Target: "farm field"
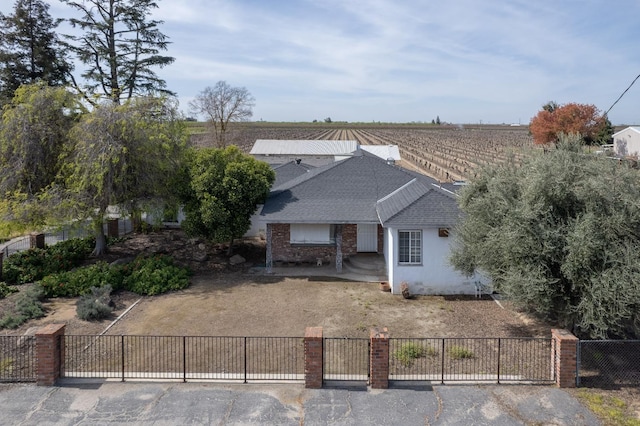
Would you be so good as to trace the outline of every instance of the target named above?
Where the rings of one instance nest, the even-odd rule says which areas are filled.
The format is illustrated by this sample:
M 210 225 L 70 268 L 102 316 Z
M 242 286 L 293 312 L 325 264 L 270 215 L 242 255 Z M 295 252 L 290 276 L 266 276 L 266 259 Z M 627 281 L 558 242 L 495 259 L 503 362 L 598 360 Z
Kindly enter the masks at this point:
M 527 126 L 455 126 L 413 125 L 313 124 L 295 124 L 246 123 L 237 126 L 231 131 L 229 141 L 248 153 L 256 139 L 304 139 L 355 140 L 364 145 L 398 145 L 403 159 L 401 166 L 414 169 L 443 182 L 471 179 L 479 168 L 487 164 L 504 161 L 511 157 L 520 158 L 533 149 L 533 141 Z M 212 146 L 212 141 L 202 122 L 200 126 L 192 125 L 192 143 L 197 146 Z

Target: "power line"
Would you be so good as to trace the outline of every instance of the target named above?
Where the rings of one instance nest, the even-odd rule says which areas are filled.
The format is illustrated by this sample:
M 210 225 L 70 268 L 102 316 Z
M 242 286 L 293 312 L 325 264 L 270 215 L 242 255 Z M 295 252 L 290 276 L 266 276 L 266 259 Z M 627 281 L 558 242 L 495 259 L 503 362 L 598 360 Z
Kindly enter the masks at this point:
M 640 77 L 640 73 L 624 91 L 611 106 L 606 112 L 604 115 L 607 116 L 610 111 L 627 92 Z

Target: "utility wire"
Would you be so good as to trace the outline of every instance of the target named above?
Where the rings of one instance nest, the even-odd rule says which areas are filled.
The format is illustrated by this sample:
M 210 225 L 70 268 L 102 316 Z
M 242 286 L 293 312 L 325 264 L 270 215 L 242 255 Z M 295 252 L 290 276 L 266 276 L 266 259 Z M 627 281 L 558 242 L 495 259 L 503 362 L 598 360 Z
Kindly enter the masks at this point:
M 604 115 L 607 116 L 608 114 L 611 110 L 620 100 L 627 92 L 640 77 L 640 73 L 624 91 L 618 98 L 611 106 L 606 112 Z

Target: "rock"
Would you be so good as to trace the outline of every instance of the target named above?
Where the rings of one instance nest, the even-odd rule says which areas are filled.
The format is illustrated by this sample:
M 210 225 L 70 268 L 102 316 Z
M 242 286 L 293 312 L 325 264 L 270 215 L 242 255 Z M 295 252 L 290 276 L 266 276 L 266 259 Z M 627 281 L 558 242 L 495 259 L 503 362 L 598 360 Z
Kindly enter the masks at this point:
M 407 283 L 403 282 L 402 284 L 401 282 L 401 290 L 402 294 L 405 299 L 410 299 L 411 297 L 411 295 Z
M 198 249 L 204 251 L 207 249 L 206 245 L 203 243 L 199 243 L 198 245 Z
M 237 265 L 246 262 L 246 259 L 241 256 L 237 254 L 236 254 L 229 259 L 229 263 L 232 265 Z
M 195 252 L 193 256 L 193 259 L 198 262 L 205 262 L 208 258 L 208 253 L 207 253 L 203 251 L 199 252 Z
M 110 263 L 110 267 L 111 266 L 123 265 L 131 263 L 136 258 L 129 256 L 131 257 L 127 257 L 119 258 L 114 261 Z
M 188 240 L 188 244 L 191 245 L 196 245 L 200 243 L 200 240 L 197 238 L 192 238 Z

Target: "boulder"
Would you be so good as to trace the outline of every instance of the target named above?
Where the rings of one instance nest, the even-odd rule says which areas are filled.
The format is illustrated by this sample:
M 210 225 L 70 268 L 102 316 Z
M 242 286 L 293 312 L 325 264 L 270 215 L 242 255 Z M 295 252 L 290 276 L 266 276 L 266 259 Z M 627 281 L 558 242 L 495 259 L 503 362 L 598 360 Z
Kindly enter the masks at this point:
M 193 256 L 193 260 L 197 261 L 198 262 L 203 262 L 207 261 L 208 257 L 208 253 L 205 251 L 196 251 Z
M 246 259 L 241 256 L 237 254 L 236 254 L 229 259 L 229 263 L 232 265 L 237 265 L 246 262 Z

